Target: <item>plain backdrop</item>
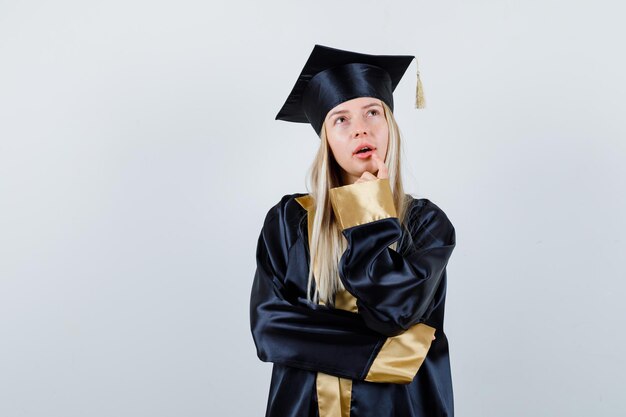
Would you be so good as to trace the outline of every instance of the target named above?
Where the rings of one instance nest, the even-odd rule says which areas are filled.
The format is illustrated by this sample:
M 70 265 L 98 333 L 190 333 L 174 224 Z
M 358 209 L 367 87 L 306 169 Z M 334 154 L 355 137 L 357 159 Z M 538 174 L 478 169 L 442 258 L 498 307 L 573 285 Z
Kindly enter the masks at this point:
M 313 1 L 67 1 L 0 1 L 0 415 L 61 417 L 142 416 L 264 416 L 272 365 L 258 360 L 250 332 L 248 304 L 255 265 L 256 242 L 266 213 L 285 193 L 306 192 L 305 175 L 320 142 L 310 125 L 274 121 L 315 43 L 372 54 L 417 55 L 428 108 L 415 110 L 415 60 L 395 91 L 395 113 L 403 135 L 405 187 L 413 196 L 429 198 L 446 212 L 457 231 L 457 246 L 449 264 L 445 330 L 449 338 L 457 416 L 470 417 L 625 416 L 623 393 L 626 385 L 625 332 L 626 93 L 623 18 L 626 8 L 618 1 Z

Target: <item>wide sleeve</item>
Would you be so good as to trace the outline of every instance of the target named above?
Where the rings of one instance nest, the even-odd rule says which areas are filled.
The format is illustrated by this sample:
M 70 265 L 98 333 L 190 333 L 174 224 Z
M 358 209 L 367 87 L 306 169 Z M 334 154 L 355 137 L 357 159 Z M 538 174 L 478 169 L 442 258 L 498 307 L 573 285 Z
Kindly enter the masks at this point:
M 256 260 L 256 269 L 253 282 L 250 301 L 250 320 L 251 330 L 259 359 L 266 362 L 271 362 L 356 380 L 365 380 L 373 361 L 385 342 L 386 337 L 369 328 L 358 314 L 311 303 L 301 297 L 294 296 L 285 283 L 290 247 L 285 231 L 284 211 L 280 202 L 268 212 L 257 243 Z M 303 259 L 297 262 L 307 262 Z
M 396 214 L 388 179 L 378 179 L 330 189 L 330 196 L 332 207 L 347 242 L 347 248 L 340 259 L 339 272 L 344 286 L 357 300 L 357 308 L 369 327 L 385 335 L 392 336 L 402 333 L 419 323 L 428 324 L 430 315 L 438 304 L 437 295 L 445 292 L 437 290 L 444 276 L 446 266 L 455 246 L 455 230 L 445 213 L 433 203 L 426 200 L 418 216 L 414 216 L 409 223 L 411 237 L 413 241 L 411 249 L 404 255 L 388 247 L 402 237 L 402 229 Z

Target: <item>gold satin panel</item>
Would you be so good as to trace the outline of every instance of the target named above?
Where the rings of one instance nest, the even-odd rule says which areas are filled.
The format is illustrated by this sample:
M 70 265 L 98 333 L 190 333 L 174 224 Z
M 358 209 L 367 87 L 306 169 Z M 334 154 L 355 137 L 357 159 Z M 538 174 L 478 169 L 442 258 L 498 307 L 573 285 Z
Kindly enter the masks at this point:
M 351 396 L 352 386 L 352 380 L 343 378 L 339 378 L 334 376 L 318 372 L 316 380 L 316 386 L 318 398 L 318 407 L 320 417 L 350 417 Z
M 388 338 L 375 359 L 366 377 L 365 381 L 383 383 L 410 383 L 422 364 L 431 345 L 435 329 L 425 324 L 421 323 L 413 326 L 400 335 Z M 380 179 L 330 189 L 331 204 L 342 229 L 389 217 L 397 216 L 388 179 Z M 318 372 L 316 379 L 316 389 L 320 417 L 350 417 L 352 380 Z M 311 246 L 312 230 L 315 212 L 315 203 L 311 195 L 305 195 L 295 199 L 307 212 L 309 249 Z M 341 290 L 336 294 L 335 308 L 358 313 L 355 297 L 346 290 Z
M 316 378 L 316 389 L 318 401 L 318 408 L 320 417 L 350 417 L 350 411 L 352 387 L 352 380 L 318 372 Z M 312 229 L 315 212 L 315 206 L 314 201 L 310 195 L 305 195 L 295 199 L 307 212 L 309 249 L 311 246 Z M 356 299 L 354 296 L 345 290 L 340 290 L 336 295 L 335 304 L 335 308 L 357 312 Z M 313 273 L 316 280 L 317 275 Z
M 367 375 L 365 380 L 371 382 L 410 383 L 414 378 L 419 368 L 422 364 L 431 345 L 436 329 L 423 323 L 418 323 L 399 335 L 388 338 L 373 363 Z
M 335 308 L 357 313 L 358 309 L 356 303 L 356 298 L 344 289 L 340 289 L 335 296 Z M 296 200 L 303 208 L 307 210 L 308 235 L 309 249 L 311 246 L 312 229 L 315 212 L 315 206 L 314 201 L 310 195 L 307 195 L 296 198 Z M 314 279 L 317 276 L 314 272 Z
M 315 206 L 313 198 L 309 195 L 305 195 L 295 199 L 307 212 L 307 217 L 308 237 L 309 243 L 310 245 L 312 234 L 312 230 L 315 211 Z
M 315 203 L 313 199 L 310 195 L 305 195 L 295 199 L 307 212 L 307 224 L 308 236 L 309 248 L 311 248 L 312 231 L 315 212 Z M 316 259 L 314 263 L 314 277 L 317 285 L 317 276 L 318 264 Z
M 393 201 L 393 197 L 388 177 L 381 179 L 368 181 L 332 188 L 329 191 L 330 200 L 340 226 L 342 230 L 351 227 L 391 217 L 397 217 L 396 209 Z
M 356 304 L 356 299 L 351 293 L 344 289 L 340 289 L 335 296 L 335 308 L 344 310 L 349 311 L 354 313 L 358 313 L 358 308 Z

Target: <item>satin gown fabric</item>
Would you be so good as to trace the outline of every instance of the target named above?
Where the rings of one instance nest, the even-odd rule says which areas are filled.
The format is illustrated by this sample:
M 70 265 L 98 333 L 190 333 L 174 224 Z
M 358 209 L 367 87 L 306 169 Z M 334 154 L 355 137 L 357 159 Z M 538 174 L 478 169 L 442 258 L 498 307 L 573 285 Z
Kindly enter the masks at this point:
M 309 262 L 307 231 L 307 211 L 294 200 L 306 194 L 295 193 L 285 196 L 267 212 L 257 244 L 256 258 L 257 264 L 250 297 L 250 321 L 252 335 L 260 360 L 274 363 L 265 417 L 308 417 L 319 416 L 315 386 L 317 371 L 352 380 L 350 417 L 384 417 L 401 416 L 414 417 L 453 416 L 453 395 L 448 343 L 444 330 L 444 314 L 447 279 L 446 266 L 455 245 L 455 229 L 445 213 L 429 199 L 411 199 L 406 230 L 394 216 L 342 229 L 349 245 L 339 264 L 340 275 L 347 290 L 357 298 L 358 314 L 307 301 L 306 296 Z M 437 329 L 424 361 L 410 383 L 368 382 L 366 377 L 387 339 L 405 331 L 419 322 Z M 398 252 L 388 246 L 399 240 Z

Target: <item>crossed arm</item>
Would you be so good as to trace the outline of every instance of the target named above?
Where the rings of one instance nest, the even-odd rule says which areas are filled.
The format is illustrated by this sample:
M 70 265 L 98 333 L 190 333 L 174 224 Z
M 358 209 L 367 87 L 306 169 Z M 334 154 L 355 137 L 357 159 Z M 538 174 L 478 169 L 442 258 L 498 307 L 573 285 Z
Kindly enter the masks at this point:
M 257 262 L 250 302 L 251 329 L 259 358 L 264 361 L 277 363 L 346 378 L 376 382 L 407 383 L 413 379 L 430 348 L 435 328 L 427 324 L 430 313 L 439 302 L 436 295 L 446 293 L 438 290 L 448 260 L 455 245 L 454 229 L 444 213 L 433 205 L 420 216 L 420 222 L 412 227 L 413 249 L 405 256 L 388 247 L 401 238 L 402 230 L 393 205 L 388 179 L 380 179 L 331 189 L 331 203 L 348 244 L 339 264 L 340 277 L 345 287 L 357 300 L 359 314 L 291 299 L 284 284 L 289 250 L 284 243 L 283 210 L 284 199 L 268 212 L 257 243 Z

